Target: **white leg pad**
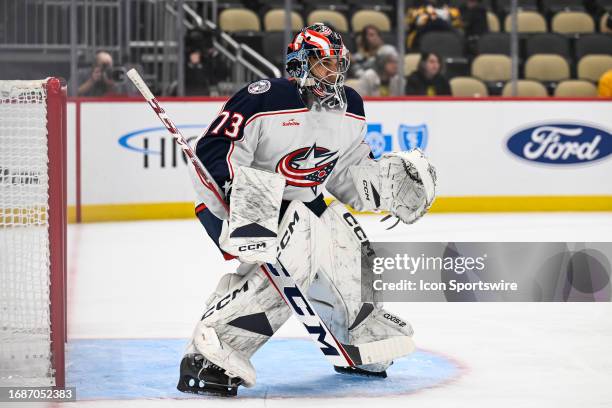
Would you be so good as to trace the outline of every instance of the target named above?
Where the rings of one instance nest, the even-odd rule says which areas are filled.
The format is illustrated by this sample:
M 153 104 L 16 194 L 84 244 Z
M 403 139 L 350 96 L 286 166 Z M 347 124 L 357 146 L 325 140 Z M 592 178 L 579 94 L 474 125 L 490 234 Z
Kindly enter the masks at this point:
M 254 385 L 256 381 L 256 371 L 247 357 L 227 344 L 220 341 L 214 329 L 203 324 L 203 322 L 199 322 L 194 332 L 193 339 L 193 345 L 198 352 L 211 362 L 224 369 L 226 374 L 230 377 L 239 377 L 243 380 L 246 387 L 250 387 Z

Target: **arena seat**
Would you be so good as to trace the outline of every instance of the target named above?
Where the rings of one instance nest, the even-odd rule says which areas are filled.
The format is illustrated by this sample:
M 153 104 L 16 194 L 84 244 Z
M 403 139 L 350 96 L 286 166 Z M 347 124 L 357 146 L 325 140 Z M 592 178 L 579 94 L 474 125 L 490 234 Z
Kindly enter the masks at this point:
M 603 33 L 612 33 L 612 28 L 608 28 L 607 25 L 607 20 L 609 17 L 611 13 L 609 12 L 607 13 L 605 13 L 600 19 L 599 24 L 600 32 Z
M 546 87 L 541 83 L 537 81 L 531 80 L 517 80 L 517 95 L 514 96 L 523 97 L 545 97 L 549 96 Z M 502 96 L 507 97 L 512 96 L 512 82 L 507 82 L 503 88 L 502 92 Z
M 487 11 L 487 22 L 489 30 L 489 31 L 494 33 L 500 31 L 500 24 L 499 19 L 496 14 L 490 11 Z
M 587 13 L 579 11 L 563 11 L 554 15 L 551 22 L 551 31 L 563 34 L 568 34 L 591 33 L 595 31 L 595 24 L 592 17 Z
M 367 10 L 359 10 L 354 13 L 351 19 L 351 24 L 353 32 L 358 32 L 362 30 L 365 26 L 369 25 L 373 25 L 377 27 L 380 31 L 385 32 L 389 32 L 391 29 L 391 22 L 388 16 L 380 11 L 372 10 Z
M 584 56 L 590 54 L 605 54 L 612 55 L 612 34 L 588 34 L 582 36 L 576 40 L 575 46 L 576 56 L 576 60 L 580 60 Z
M 448 31 L 433 31 L 425 33 L 421 38 L 420 43 L 420 50 L 423 52 L 433 52 L 438 54 L 444 58 L 453 57 L 451 58 L 464 57 L 465 53 L 465 44 L 463 36 L 454 32 Z
M 251 10 L 240 8 L 229 8 L 222 11 L 219 15 L 219 27 L 224 31 L 232 33 L 232 32 L 251 31 L 260 31 L 261 27 L 259 18 L 257 14 Z
M 525 78 L 541 81 L 559 81 L 570 78 L 570 67 L 566 59 L 557 54 L 535 54 L 528 58 L 525 64 Z
M 285 27 L 285 9 L 272 9 L 267 12 L 264 16 L 264 30 L 269 32 L 274 31 L 284 31 Z M 293 11 L 291 13 L 291 28 L 293 32 L 300 31 L 304 26 L 304 22 L 302 17 L 297 12 Z
M 510 41 L 510 34 L 506 33 L 486 33 L 481 36 L 478 40 L 477 45 L 477 54 L 491 54 L 496 53 L 501 54 L 510 55 L 510 50 L 511 46 Z
M 480 80 L 476 78 L 470 77 L 456 77 L 449 80 L 450 84 L 452 96 L 457 97 L 484 97 L 488 96 L 488 91 L 486 85 Z
M 519 11 L 517 14 L 517 24 L 519 33 L 526 33 L 547 32 L 547 27 L 545 18 L 539 13 L 535 11 Z M 507 15 L 504 22 L 504 28 L 506 32 L 511 32 L 511 15 Z
M 495 81 L 508 81 L 511 77 L 511 58 L 502 54 L 482 54 L 477 56 L 472 63 L 471 70 L 472 76 L 484 81 L 490 82 Z
M 327 23 L 331 24 L 336 30 L 342 33 L 345 33 L 349 31 L 348 22 L 345 16 L 341 13 L 337 11 L 331 10 L 322 10 L 321 9 L 310 12 L 307 18 L 307 23 L 310 25 L 316 22 Z
M 556 33 L 539 33 L 531 36 L 526 39 L 525 48 L 527 58 L 533 55 L 546 53 L 549 54 L 557 54 L 567 59 L 571 59 L 570 50 L 570 43 L 567 37 L 561 35 Z
M 585 56 L 579 60 L 577 70 L 578 78 L 589 80 L 595 83 L 597 83 L 602 75 L 608 70 L 612 69 L 612 55 L 596 54 L 592 54 Z
M 404 76 L 408 76 L 409 75 L 413 72 L 417 70 L 419 61 L 420 61 L 421 55 L 418 53 L 410 53 L 405 55 L 404 60 Z
M 555 89 L 554 94 L 555 97 L 596 97 L 598 93 L 596 86 L 592 82 L 584 80 L 566 80 L 560 82 Z

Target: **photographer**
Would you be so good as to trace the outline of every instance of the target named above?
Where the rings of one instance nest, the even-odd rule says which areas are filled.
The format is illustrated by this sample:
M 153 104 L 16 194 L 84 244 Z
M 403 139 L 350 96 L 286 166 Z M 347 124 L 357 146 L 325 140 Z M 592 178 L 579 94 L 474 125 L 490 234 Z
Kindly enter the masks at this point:
M 80 73 L 79 78 L 80 85 L 78 89 L 78 96 L 108 96 L 117 94 L 117 85 L 113 78 L 113 61 L 112 57 L 108 52 L 102 51 L 97 51 L 94 64 L 91 69 Z

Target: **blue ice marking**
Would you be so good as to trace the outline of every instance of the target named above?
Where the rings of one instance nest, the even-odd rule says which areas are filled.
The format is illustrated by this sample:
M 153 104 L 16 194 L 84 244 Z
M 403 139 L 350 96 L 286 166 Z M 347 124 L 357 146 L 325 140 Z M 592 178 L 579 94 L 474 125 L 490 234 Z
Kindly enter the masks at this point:
M 316 348 L 309 340 L 297 339 L 272 339 L 254 355 L 252 361 L 257 371 L 257 384 L 252 388 L 241 387 L 238 391 L 238 397 L 264 398 L 341 397 L 353 397 L 357 396 L 378 397 L 410 393 L 442 384 L 460 375 L 462 369 L 451 360 L 430 352 L 418 350 L 409 357 L 397 360 L 387 371 L 387 379 L 357 377 L 337 374 Z M 77 388 L 77 399 L 129 399 L 172 398 L 189 399 L 206 397 L 180 393 L 176 388 L 179 371 L 179 364 L 187 341 L 183 339 L 85 339 L 69 341 L 68 348 L 67 383 Z

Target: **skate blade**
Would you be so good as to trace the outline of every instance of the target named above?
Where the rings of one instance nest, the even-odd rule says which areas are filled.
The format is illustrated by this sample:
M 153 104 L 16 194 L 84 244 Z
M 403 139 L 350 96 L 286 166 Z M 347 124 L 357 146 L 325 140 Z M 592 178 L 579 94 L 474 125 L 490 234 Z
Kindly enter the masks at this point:
M 361 369 L 357 367 L 346 367 L 334 366 L 334 370 L 338 373 L 345 375 L 378 378 L 386 378 L 387 376 L 386 370 L 381 372 L 374 372 Z
M 237 395 L 238 385 L 221 384 L 212 382 L 208 382 L 184 375 L 179 381 L 177 385 L 177 389 L 182 392 L 191 393 L 201 395 L 208 395 L 228 397 L 232 397 Z

